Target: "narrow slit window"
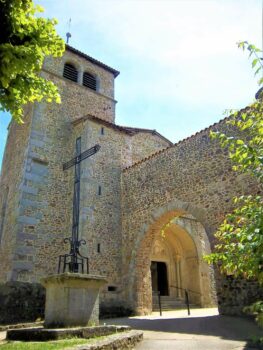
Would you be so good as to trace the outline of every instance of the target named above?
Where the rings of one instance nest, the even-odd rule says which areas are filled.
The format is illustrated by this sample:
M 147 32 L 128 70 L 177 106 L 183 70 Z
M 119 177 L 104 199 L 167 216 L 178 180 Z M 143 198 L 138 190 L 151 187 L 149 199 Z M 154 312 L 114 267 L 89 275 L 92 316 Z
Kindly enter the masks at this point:
M 98 188 L 98 195 L 101 195 L 102 193 L 102 187 L 100 185 Z
M 87 87 L 95 91 L 97 90 L 97 85 L 96 78 L 92 75 L 86 72 L 84 72 L 83 77 L 83 86 Z
M 104 127 L 101 127 L 101 135 L 104 135 Z
M 97 244 L 97 253 L 100 253 L 101 251 L 101 245 L 99 244 Z
M 113 292 L 117 291 L 117 287 L 115 286 L 108 286 L 108 291 Z
M 77 69 L 71 64 L 67 63 L 64 66 L 63 77 L 65 77 L 65 78 L 75 82 L 79 81 L 78 80 L 78 73 Z

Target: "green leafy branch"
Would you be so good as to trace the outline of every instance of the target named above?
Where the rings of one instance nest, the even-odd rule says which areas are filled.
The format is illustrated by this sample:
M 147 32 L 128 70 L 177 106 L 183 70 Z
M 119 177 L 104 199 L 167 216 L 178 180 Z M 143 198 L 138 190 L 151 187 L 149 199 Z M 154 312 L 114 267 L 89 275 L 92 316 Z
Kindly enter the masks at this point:
M 218 139 L 222 148 L 228 148 L 229 152 L 229 156 L 234 164 L 232 168 L 236 171 L 245 172 L 251 174 L 257 178 L 260 183 L 262 183 L 263 177 L 263 105 L 259 99 L 249 106 L 244 110 L 240 112 L 235 112 L 227 122 L 241 132 L 241 135 L 237 136 L 227 136 L 226 134 L 218 132 L 210 132 L 211 139 Z M 242 137 L 242 132 L 244 136 L 246 133 L 246 137 Z
M 55 28 L 57 21 L 54 19 L 48 19 L 34 16 L 38 13 L 43 11 L 42 7 L 38 6 L 34 6 L 32 0 L 1 0 L 0 15 L 1 30 L 0 43 L 0 110 L 9 111 L 14 119 L 19 123 L 23 123 L 23 108 L 28 103 L 39 102 L 43 100 L 47 102 L 60 102 L 60 96 L 57 88 L 52 82 L 47 80 L 40 76 L 40 73 L 45 57 L 51 55 L 58 57 L 62 55 L 65 49 L 64 41 L 57 34 Z
M 231 125 L 231 130 L 235 131 L 234 135 L 228 135 L 218 132 L 211 132 L 211 138 L 218 140 L 222 148 L 227 148 L 232 162 L 234 171 L 249 174 L 257 180 L 258 189 L 258 193 L 250 196 L 243 196 L 233 199 L 234 209 L 232 213 L 228 214 L 215 235 L 217 242 L 213 253 L 203 258 L 210 264 L 215 263 L 223 273 L 232 274 L 237 277 L 256 279 L 263 285 L 263 196 L 262 198 L 263 187 L 263 98 L 261 89 L 257 100 L 243 110 L 234 112 L 229 119 L 228 124 Z M 253 56 L 252 65 L 256 75 L 263 70 L 263 66 L 259 53 L 262 51 L 245 41 L 239 43 L 238 46 L 249 51 L 249 57 Z M 257 320 L 259 324 L 263 325 L 263 316 L 262 301 L 252 305 L 249 310 L 257 315 Z M 263 80 L 261 77 L 258 84 L 263 85 Z
M 252 69 L 256 70 L 254 74 L 256 75 L 261 72 L 263 68 L 262 58 L 262 50 L 258 49 L 255 45 L 251 44 L 246 41 L 237 42 L 238 48 L 241 48 L 244 52 L 244 50 L 248 50 L 249 52 L 249 58 L 253 56 L 254 56 L 253 60 L 252 61 Z M 262 76 L 258 82 L 259 86 L 263 84 L 263 78 Z M 258 55 L 261 54 L 261 57 Z
M 216 252 L 205 257 L 205 260 L 209 263 L 217 263 L 222 273 L 230 273 L 237 277 L 239 276 L 249 278 L 257 278 L 259 282 L 263 284 L 263 205 L 263 201 L 261 196 L 243 196 L 234 199 L 234 202 L 237 207 L 232 213 L 227 215 L 224 221 L 215 235 L 217 242 L 215 249 Z

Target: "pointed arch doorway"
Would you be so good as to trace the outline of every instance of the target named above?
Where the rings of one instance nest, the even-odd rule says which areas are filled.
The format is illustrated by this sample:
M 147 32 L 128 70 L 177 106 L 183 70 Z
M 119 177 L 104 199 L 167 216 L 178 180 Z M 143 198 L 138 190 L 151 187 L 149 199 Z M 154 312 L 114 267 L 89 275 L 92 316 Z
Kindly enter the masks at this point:
M 197 235 L 193 228 L 196 226 L 196 221 L 188 216 L 183 218 L 175 218 L 165 230 L 163 234 L 157 235 L 152 246 L 151 257 L 151 282 L 153 294 L 160 293 L 161 296 L 167 296 L 181 298 L 184 296 L 184 290 L 189 290 L 190 297 L 192 302 L 198 305 L 202 304 L 202 294 L 201 289 L 206 282 L 203 279 L 204 273 L 199 272 L 202 267 L 202 258 L 195 242 L 188 231 L 189 230 L 192 234 Z

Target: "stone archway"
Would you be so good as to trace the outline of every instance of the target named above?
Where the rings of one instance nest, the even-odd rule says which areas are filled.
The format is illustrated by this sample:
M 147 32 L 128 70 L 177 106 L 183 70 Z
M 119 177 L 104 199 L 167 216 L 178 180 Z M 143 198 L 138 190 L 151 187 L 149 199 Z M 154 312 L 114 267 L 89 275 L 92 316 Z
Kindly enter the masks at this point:
M 137 314 L 149 314 L 152 310 L 152 292 L 151 267 L 151 261 L 162 261 L 166 263 L 168 271 L 169 295 L 180 296 L 177 287 L 187 289 L 193 291 L 190 294 L 191 302 L 198 304 L 202 307 L 216 305 L 216 297 L 215 284 L 213 274 L 213 269 L 206 264 L 202 259 L 202 255 L 210 253 L 210 244 L 203 224 L 193 213 L 203 220 L 204 212 L 180 201 L 175 201 L 157 210 L 152 215 L 151 223 L 144 225 L 144 232 L 140 231 L 141 237 L 137 237 L 137 248 L 134 252 L 133 268 L 133 272 L 131 280 L 132 292 L 132 302 L 133 308 Z

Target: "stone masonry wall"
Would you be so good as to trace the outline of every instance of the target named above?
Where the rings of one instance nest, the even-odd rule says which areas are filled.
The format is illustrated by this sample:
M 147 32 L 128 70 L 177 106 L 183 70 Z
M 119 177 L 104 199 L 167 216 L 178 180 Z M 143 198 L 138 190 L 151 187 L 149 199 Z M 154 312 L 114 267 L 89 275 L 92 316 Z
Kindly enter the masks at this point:
M 81 164 L 81 198 L 80 227 L 81 237 L 87 241 L 87 245 L 81 249 L 84 254 L 89 256 L 91 273 L 105 275 L 108 280 L 108 285 L 102 290 L 102 300 L 104 303 L 104 313 L 107 313 L 106 304 L 110 307 L 115 306 L 118 308 L 122 304 L 121 295 L 123 289 L 121 272 L 122 256 L 121 208 L 121 170 L 132 157 L 133 151 L 137 154 L 141 153 L 141 158 L 146 154 L 145 147 L 149 141 L 151 153 L 159 149 L 162 144 L 157 136 L 147 135 L 143 138 L 138 138 L 138 144 L 133 139 L 131 148 L 127 151 L 127 143 L 135 137 L 108 127 L 103 126 L 104 130 L 102 135 L 101 130 L 101 125 L 97 122 L 88 120 L 80 123 L 74 127 L 74 139 L 80 135 L 82 138 L 82 150 L 87 149 L 98 143 L 101 147 L 98 153 L 86 160 Z M 107 290 L 110 286 L 111 290 Z
M 227 212 L 232 209 L 232 196 L 256 192 L 258 188 L 254 180 L 246 176 L 233 172 L 226 150 L 222 150 L 216 141 L 211 141 L 209 137 L 210 130 L 207 129 L 144 161 L 138 163 L 122 172 L 122 203 L 123 243 L 123 267 L 124 285 L 129 286 L 124 298 L 130 301 L 138 312 L 143 313 L 147 304 L 149 308 L 150 292 L 146 282 L 148 274 L 148 263 L 152 245 L 153 234 L 154 226 L 154 222 L 160 221 L 159 228 L 180 213 L 190 213 L 204 226 L 209 237 L 211 245 L 213 246 L 213 234 Z M 226 131 L 229 127 L 222 121 L 213 128 Z
M 2 266 L 0 274 L 1 280 L 38 281 L 41 276 L 48 273 L 54 273 L 57 269 L 57 256 L 69 249 L 62 244 L 62 239 L 71 234 L 72 192 L 72 173 L 62 171 L 62 164 L 75 156 L 75 142 L 72 121 L 82 115 L 100 113 L 105 119 L 114 120 L 113 79 L 113 74 L 107 71 L 103 72 L 100 67 L 94 66 L 93 71 L 97 70 L 100 77 L 100 86 L 104 95 L 67 80 L 60 75 L 63 69 L 63 62 L 60 62 L 60 70 L 57 71 L 57 75 L 53 75 L 45 70 L 42 75 L 53 80 L 57 85 L 61 94 L 62 104 L 35 104 L 32 113 L 25 116 L 26 123 L 20 126 L 12 125 L 7 143 L 6 152 L 1 179 L 2 196 L 9 189 L 7 208 L 3 206 L 5 199 L 1 199 L 1 214 L 5 208 L 5 219 L 1 244 L 1 258 Z M 58 62 L 47 59 L 45 69 L 56 70 Z M 68 52 L 72 60 L 79 60 L 78 56 Z M 82 67 L 86 69 L 87 61 L 82 59 Z M 72 147 L 67 146 L 71 143 Z
M 89 62 L 71 53 L 67 53 L 63 61 L 47 59 L 45 63 L 44 76 L 53 80 L 57 85 L 61 94 L 62 104 L 35 104 L 33 112 L 28 116 L 28 121 L 20 127 L 21 136 L 11 128 L 3 166 L 2 185 L 14 187 L 15 201 L 8 199 L 4 232 L 9 230 L 11 234 L 3 236 L 1 259 L 3 266 L 1 270 L 1 281 L 12 280 L 35 283 L 44 275 L 56 273 L 59 255 L 68 252 L 69 248 L 62 240 L 71 235 L 74 167 L 66 171 L 62 171 L 62 164 L 75 156 L 75 144 L 77 136 L 82 138 L 82 152 L 98 143 L 101 147 L 99 152 L 81 163 L 80 237 L 87 241 L 87 245 L 83 246 L 82 253 L 90 257 L 90 272 L 106 275 L 109 284 L 103 290 L 102 297 L 108 304 L 120 306 L 121 293 L 123 288 L 121 275 L 122 253 L 121 208 L 121 170 L 126 166 L 165 147 L 169 144 L 157 135 L 149 133 L 132 135 L 103 125 L 104 132 L 102 133 L 100 124 L 89 120 L 78 122 L 79 117 L 91 114 L 111 122 L 114 121 L 113 74 L 95 66 L 91 67 Z M 100 92 L 95 92 L 76 83 L 67 80 L 62 77 L 63 65 L 65 61 L 75 63 L 80 71 L 89 70 L 100 77 Z
M 133 164 L 149 156 L 154 153 L 170 146 L 170 144 L 165 140 L 154 134 L 144 133 L 146 132 L 140 132 L 135 135 L 131 138 L 132 146 L 132 164 Z
M 19 203 L 21 199 L 21 191 L 29 192 L 30 190 L 26 182 L 22 182 L 25 169 L 27 167 L 26 158 L 28 152 L 29 142 L 29 137 L 31 125 L 32 108 L 26 107 L 25 110 L 25 122 L 23 125 L 19 125 L 14 122 L 10 123 L 5 151 L 2 166 L 0 188 L 0 254 L 1 260 L 0 281 L 10 280 L 12 277 L 12 270 L 17 268 L 15 260 L 19 257 L 25 255 L 25 251 L 21 250 L 17 245 L 18 241 L 16 234 L 17 230 L 22 230 L 21 221 L 16 219 L 19 214 Z M 33 253 L 28 250 L 26 260 L 30 261 Z M 26 239 L 29 237 L 23 237 Z
M 62 109 L 66 117 L 72 119 L 76 119 L 87 114 L 97 116 L 113 123 L 115 119 L 115 106 L 116 102 L 114 99 L 114 77 L 112 73 L 102 68 L 71 52 L 66 51 L 62 58 L 58 58 L 46 57 L 42 73 L 44 77 L 53 81 L 59 88 L 62 99 Z M 74 65 L 78 71 L 78 82 L 76 83 L 69 80 L 63 77 L 64 63 L 70 63 Z M 96 77 L 98 87 L 97 92 L 82 85 L 82 77 L 84 72 L 87 71 Z
M 170 146 L 169 142 L 159 137 L 158 135 L 146 132 L 139 132 L 131 136 L 127 135 L 123 139 L 122 163 L 122 168 L 124 169 L 129 166 L 130 166 L 139 161 L 161 150 Z
M 148 311 L 151 300 L 149 282 L 149 260 L 154 237 L 170 219 L 182 213 L 190 214 L 202 224 L 213 247 L 213 234 L 226 213 L 232 209 L 231 197 L 258 191 L 256 183 L 249 177 L 233 172 L 226 151 L 222 150 L 216 141 L 210 141 L 209 128 L 169 148 L 170 143 L 158 135 L 147 131 L 131 133 L 87 119 L 79 119 L 89 114 L 112 123 L 115 119 L 114 74 L 71 52 L 66 52 L 62 60 L 46 58 L 42 74 L 56 83 L 61 94 L 62 104 L 35 104 L 33 108 L 26 109 L 25 124 L 21 125 L 11 124 L 3 165 L 0 188 L 0 281 L 38 282 L 40 277 L 57 272 L 58 255 L 67 252 L 69 248 L 62 240 L 71 235 L 74 167 L 64 172 L 61 165 L 75 156 L 75 144 L 77 136 L 82 138 L 82 152 L 98 143 L 101 151 L 81 163 L 80 236 L 88 242 L 82 249 L 82 253 L 89 256 L 91 273 L 105 275 L 109 281 L 102 292 L 102 302 L 106 305 L 134 309 L 140 312 Z M 62 78 L 64 62 L 74 63 L 80 73 L 78 84 Z M 97 77 L 100 91 L 94 91 L 80 85 L 83 71 L 88 71 Z M 221 121 L 214 129 L 228 130 L 226 123 Z M 224 304 L 224 292 L 218 292 L 220 306 Z M 218 291 L 223 285 L 219 280 Z
M 243 315 L 244 311 L 243 310 L 244 306 L 248 306 L 255 302 L 259 300 L 263 300 L 263 288 L 255 281 L 251 281 L 239 279 L 235 279 L 231 276 L 220 276 L 218 280 L 218 286 L 218 307 L 220 314 L 233 315 Z

